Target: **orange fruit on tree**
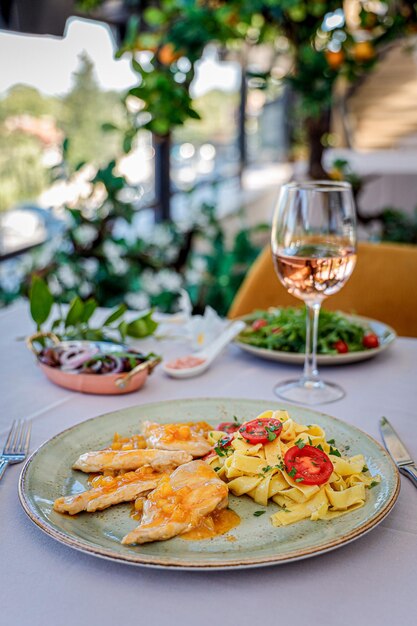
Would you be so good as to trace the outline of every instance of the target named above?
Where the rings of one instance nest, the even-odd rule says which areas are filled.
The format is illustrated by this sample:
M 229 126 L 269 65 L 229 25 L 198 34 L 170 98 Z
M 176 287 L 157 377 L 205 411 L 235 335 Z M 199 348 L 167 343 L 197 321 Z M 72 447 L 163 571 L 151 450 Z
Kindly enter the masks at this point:
M 326 50 L 325 52 L 325 56 L 328 64 L 332 69 L 336 70 L 340 68 L 344 61 L 345 57 L 343 50 L 336 51 Z
M 368 41 L 364 41 L 362 42 L 358 42 L 354 44 L 353 51 L 353 55 L 354 59 L 358 62 L 364 62 L 372 60 L 375 56 L 375 51 L 374 47 L 372 43 Z
M 183 56 L 183 52 L 175 49 L 171 43 L 167 43 L 160 48 L 158 52 L 158 59 L 162 65 L 170 65 Z

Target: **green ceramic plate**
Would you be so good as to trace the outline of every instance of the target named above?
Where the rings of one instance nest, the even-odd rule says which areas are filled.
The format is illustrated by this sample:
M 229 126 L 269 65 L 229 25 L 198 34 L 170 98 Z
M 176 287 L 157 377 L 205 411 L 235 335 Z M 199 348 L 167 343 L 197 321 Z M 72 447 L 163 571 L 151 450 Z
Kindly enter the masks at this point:
M 76 549 L 101 557 L 143 566 L 204 570 L 253 567 L 292 561 L 322 553 L 341 546 L 361 536 L 373 528 L 389 513 L 397 498 L 399 490 L 399 476 L 396 468 L 383 448 L 369 436 L 348 424 L 326 415 L 307 409 L 264 401 L 210 398 L 163 402 L 128 408 L 88 420 L 59 434 L 41 446 L 26 462 L 20 477 L 19 494 L 23 508 L 33 522 L 55 539 Z M 269 516 L 279 508 L 269 504 L 267 514 L 257 517 L 252 514 L 261 508 L 248 497 L 230 497 L 230 507 L 241 516 L 241 524 L 225 535 L 212 539 L 200 541 L 187 541 L 180 538 L 138 546 L 125 546 L 120 543 L 121 538 L 138 524 L 129 515 L 131 505 L 123 504 L 95 514 L 82 513 L 74 517 L 59 514 L 53 511 L 53 502 L 58 496 L 73 494 L 87 488 L 87 475 L 69 469 L 75 460 L 82 452 L 103 447 L 110 442 L 115 431 L 126 434 L 138 432 L 142 420 L 149 419 L 162 422 L 204 420 L 214 425 L 220 421 L 229 420 L 235 415 L 242 420 L 251 419 L 268 408 L 287 408 L 293 418 L 302 423 L 317 423 L 324 428 L 329 438 L 335 438 L 337 444 L 350 446 L 350 454 L 363 453 L 371 473 L 381 475 L 382 483 L 367 492 L 367 500 L 364 507 L 331 521 L 303 521 L 284 528 L 273 528 Z

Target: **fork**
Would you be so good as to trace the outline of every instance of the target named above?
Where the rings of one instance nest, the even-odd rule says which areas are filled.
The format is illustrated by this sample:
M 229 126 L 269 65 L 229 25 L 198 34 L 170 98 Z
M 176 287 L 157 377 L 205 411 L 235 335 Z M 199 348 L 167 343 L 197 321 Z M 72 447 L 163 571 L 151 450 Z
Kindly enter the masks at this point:
M 31 423 L 24 420 L 14 420 L 8 435 L 2 454 L 0 454 L 0 479 L 1 479 L 8 465 L 22 462 L 26 458 L 29 448 L 31 427 Z

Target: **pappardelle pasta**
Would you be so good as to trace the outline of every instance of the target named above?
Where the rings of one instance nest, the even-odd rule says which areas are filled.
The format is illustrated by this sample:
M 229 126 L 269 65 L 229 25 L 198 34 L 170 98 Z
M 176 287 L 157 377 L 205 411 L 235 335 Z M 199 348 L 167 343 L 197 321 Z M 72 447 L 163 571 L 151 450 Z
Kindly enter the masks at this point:
M 255 419 L 240 426 L 220 425 L 225 430 L 213 430 L 207 435 L 213 446 L 213 451 L 207 455 L 205 460 L 227 484 L 230 492 L 237 496 L 247 495 L 260 505 L 266 507 L 271 500 L 280 506 L 280 510 L 271 516 L 273 526 L 285 526 L 304 519 L 319 520 L 329 520 L 352 511 L 364 505 L 366 497 L 366 488 L 371 488 L 380 481 L 380 476 L 371 476 L 362 455 L 346 456 L 347 449 L 338 448 L 334 440 L 327 440 L 324 430 L 317 424 L 303 425 L 295 422 L 285 410 L 264 412 Z

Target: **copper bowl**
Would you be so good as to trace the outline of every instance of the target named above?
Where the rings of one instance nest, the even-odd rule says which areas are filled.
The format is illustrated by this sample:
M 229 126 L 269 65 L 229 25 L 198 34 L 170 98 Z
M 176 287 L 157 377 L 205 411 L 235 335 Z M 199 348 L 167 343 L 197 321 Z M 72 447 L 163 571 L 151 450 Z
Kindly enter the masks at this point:
M 160 361 L 160 356 L 143 362 L 129 372 L 104 374 L 95 374 L 71 372 L 47 365 L 39 361 L 39 353 L 33 345 L 36 340 L 47 338 L 51 340 L 54 346 L 66 347 L 66 344 L 75 344 L 85 347 L 93 345 L 98 347 L 104 353 L 118 352 L 128 350 L 125 345 L 113 342 L 87 341 L 83 340 L 75 341 L 60 341 L 58 337 L 52 333 L 41 332 L 35 334 L 28 338 L 26 342 L 29 349 L 34 353 L 38 360 L 38 364 L 47 378 L 56 385 L 78 392 L 103 395 L 117 395 L 129 393 L 139 390 L 145 383 L 149 375 Z

